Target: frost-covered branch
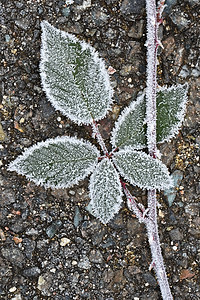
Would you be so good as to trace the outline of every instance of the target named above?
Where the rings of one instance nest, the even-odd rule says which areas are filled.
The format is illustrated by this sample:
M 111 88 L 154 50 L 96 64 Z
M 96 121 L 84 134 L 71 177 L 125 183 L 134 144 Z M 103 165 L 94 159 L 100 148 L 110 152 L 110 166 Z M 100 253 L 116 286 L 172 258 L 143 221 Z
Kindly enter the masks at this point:
M 144 222 L 144 217 L 143 213 L 139 207 L 138 206 L 137 201 L 136 203 L 136 198 L 133 196 L 131 194 L 126 186 L 126 185 L 121 179 L 121 184 L 125 195 L 126 195 L 127 200 L 127 204 L 130 210 L 134 212 L 140 223 Z
M 147 40 L 146 44 L 147 48 L 147 76 L 146 99 L 146 107 L 147 129 L 147 140 L 149 155 L 156 159 L 157 148 L 156 143 L 156 103 L 157 73 L 157 49 L 159 44 L 158 35 L 158 27 L 160 23 L 162 11 L 164 6 L 164 1 L 160 1 L 158 7 L 158 11 L 156 8 L 156 0 L 146 0 L 147 24 Z M 153 261 L 152 265 L 156 273 L 160 287 L 162 296 L 164 300 L 169 300 L 173 299 L 171 293 L 169 286 L 165 269 L 162 256 L 158 232 L 157 217 L 157 208 L 156 189 L 151 189 L 153 190 L 148 190 L 148 216 L 151 221 L 146 223 L 148 238 L 151 250 Z
M 108 156 L 108 151 L 104 141 L 101 134 L 100 135 L 99 128 L 99 124 L 97 124 L 94 120 L 92 125 L 93 133 L 93 137 L 97 139 L 98 142 L 101 147 L 102 151 L 103 151 L 104 155 Z

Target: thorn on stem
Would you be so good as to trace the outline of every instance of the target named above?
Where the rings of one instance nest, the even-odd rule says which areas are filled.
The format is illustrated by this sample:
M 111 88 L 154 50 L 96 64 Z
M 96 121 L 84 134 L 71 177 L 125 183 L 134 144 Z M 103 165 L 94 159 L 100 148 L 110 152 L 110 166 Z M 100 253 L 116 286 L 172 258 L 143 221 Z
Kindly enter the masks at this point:
M 151 271 L 155 266 L 155 262 L 153 261 L 152 261 L 149 267 L 149 271 Z

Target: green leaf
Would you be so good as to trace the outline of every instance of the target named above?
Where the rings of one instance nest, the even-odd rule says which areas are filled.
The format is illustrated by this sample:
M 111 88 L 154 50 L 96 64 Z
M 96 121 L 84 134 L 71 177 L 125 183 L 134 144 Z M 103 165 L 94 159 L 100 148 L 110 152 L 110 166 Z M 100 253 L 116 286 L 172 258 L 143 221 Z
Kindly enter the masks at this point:
M 46 187 L 59 188 L 66 188 L 78 183 L 81 180 L 91 173 L 98 161 L 100 154 L 96 147 L 87 142 L 71 137 L 64 136 L 62 137 L 58 137 L 54 139 L 50 139 L 44 142 L 41 142 L 29 148 L 20 156 L 17 159 L 10 163 L 8 170 L 16 172 L 27 177 L 38 185 L 42 185 Z
M 186 108 L 187 99 L 188 85 L 184 84 L 185 85 L 180 85 L 168 87 L 159 87 L 157 94 L 157 141 L 160 143 L 166 141 L 168 141 L 177 134 L 180 127 L 183 121 Z
M 160 143 L 169 140 L 177 134 L 180 127 L 183 121 L 184 116 L 186 107 L 187 99 L 187 92 L 188 88 L 187 84 L 183 85 L 180 85 L 168 87 L 160 87 L 157 92 L 157 142 Z M 127 146 L 131 146 L 135 149 L 142 149 L 147 147 L 146 128 L 147 128 L 146 121 L 146 108 L 145 93 L 138 97 L 136 101 L 132 102 L 129 107 L 125 108 L 121 115 L 117 121 L 113 130 L 112 135 L 111 141 L 114 148 L 118 147 L 122 149 Z
M 122 193 L 120 180 L 117 172 L 112 163 L 108 158 L 104 158 L 97 166 L 90 179 L 90 183 L 89 187 L 91 200 L 90 204 L 93 215 L 101 220 L 104 224 L 108 223 L 119 210 L 121 205 L 122 199 Z
M 48 22 L 44 21 L 42 23 L 42 43 L 40 68 L 43 87 L 46 93 L 48 98 L 55 108 L 75 122 L 79 124 L 89 124 L 96 120 L 104 118 L 113 101 L 112 99 L 113 91 L 110 84 L 110 80 L 104 64 L 103 60 L 99 58 L 97 52 L 88 44 L 79 40 L 74 36 L 63 31 L 59 30 L 52 26 Z
M 117 152 L 113 155 L 113 160 L 120 174 L 133 185 L 136 185 L 142 188 L 151 189 L 165 189 L 172 186 L 172 181 L 166 166 L 160 161 L 151 157 L 145 153 L 133 150 L 131 147 L 124 149 Z
M 144 99 L 144 94 L 140 95 L 136 101 L 132 102 L 129 107 L 125 108 L 115 125 L 115 127 L 112 132 L 111 142 L 114 148 L 120 147 L 121 149 L 127 146 L 131 146 L 135 149 L 140 149 L 145 148 L 147 143 L 146 136 L 146 128 L 145 119 L 146 105 Z

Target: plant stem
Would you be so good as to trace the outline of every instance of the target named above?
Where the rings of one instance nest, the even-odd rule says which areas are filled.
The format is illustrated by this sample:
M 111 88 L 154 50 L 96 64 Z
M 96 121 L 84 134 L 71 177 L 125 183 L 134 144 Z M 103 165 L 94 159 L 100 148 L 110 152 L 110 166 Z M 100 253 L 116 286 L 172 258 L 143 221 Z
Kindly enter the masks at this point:
M 156 158 L 157 149 L 156 144 L 156 99 L 157 77 L 157 57 L 158 37 L 157 33 L 159 25 L 157 21 L 156 0 L 146 0 L 147 24 L 147 40 L 146 44 L 147 48 L 147 77 L 146 100 L 147 130 L 147 134 L 148 150 L 151 157 Z M 164 300 L 169 300 L 173 299 L 170 289 L 165 269 L 161 252 L 160 242 L 158 233 L 157 216 L 157 207 L 156 190 L 154 189 L 148 191 L 148 220 L 149 221 L 145 222 L 153 261 L 152 260 L 152 265 L 156 273 L 157 277 L 159 283 L 162 296 Z
M 159 237 L 158 230 L 157 220 L 156 205 L 155 206 L 154 208 L 150 207 L 150 210 L 148 216 L 151 215 L 150 219 L 147 219 L 145 223 L 147 229 L 147 233 L 152 255 L 152 267 L 154 268 L 160 288 L 163 300 L 172 300 L 173 298 L 170 289 L 164 264 L 162 255 L 161 250 Z M 151 199 L 151 203 L 153 202 L 156 204 L 156 190 L 152 190 L 148 192 L 148 201 L 150 197 Z
M 99 131 L 98 125 L 94 120 L 92 126 L 92 127 L 94 138 L 96 138 L 104 154 L 104 155 L 108 156 L 108 151 L 104 141 Z
M 144 218 L 143 215 L 144 211 L 142 212 L 140 208 L 139 209 L 138 205 L 136 201 L 136 198 L 130 194 L 129 190 L 127 189 L 126 185 L 122 180 L 121 183 L 122 187 L 127 199 L 127 202 L 129 209 L 133 211 L 138 219 L 140 223 L 144 222 Z

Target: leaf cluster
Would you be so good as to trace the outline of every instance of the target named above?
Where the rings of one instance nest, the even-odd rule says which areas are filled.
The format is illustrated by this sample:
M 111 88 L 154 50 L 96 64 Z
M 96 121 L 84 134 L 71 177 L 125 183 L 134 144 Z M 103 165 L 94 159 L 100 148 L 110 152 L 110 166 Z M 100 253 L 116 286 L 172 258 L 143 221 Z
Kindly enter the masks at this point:
M 109 153 L 101 143 L 101 138 L 99 138 L 102 153 L 93 145 L 89 142 L 72 137 L 65 136 L 47 140 L 31 147 L 9 165 L 9 170 L 18 172 L 38 184 L 53 188 L 67 188 L 77 183 L 92 173 L 89 184 L 90 202 L 94 216 L 98 217 L 103 223 L 107 223 L 119 211 L 122 201 L 121 177 L 133 184 L 145 189 L 167 189 L 173 184 L 170 175 L 165 165 L 159 159 L 154 159 L 141 150 L 147 147 L 146 128 L 146 97 L 144 92 L 124 110 L 116 123 L 112 133 L 111 143 L 114 150 Z M 107 70 L 103 61 L 92 47 L 86 43 L 79 40 L 74 36 L 57 29 L 44 20 L 42 24 L 42 44 L 40 68 L 42 84 L 48 98 L 54 107 L 79 125 L 84 124 L 93 126 L 96 122 L 105 117 L 113 102 L 113 91 Z M 183 119 L 187 98 L 187 85 L 182 85 L 159 88 L 157 94 L 157 143 L 168 141 L 177 133 Z

